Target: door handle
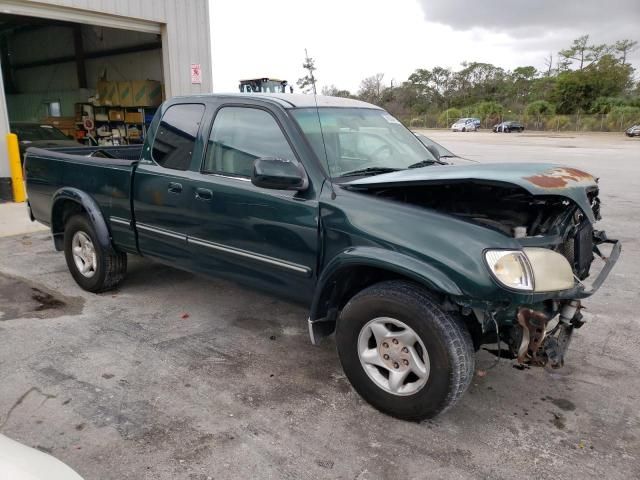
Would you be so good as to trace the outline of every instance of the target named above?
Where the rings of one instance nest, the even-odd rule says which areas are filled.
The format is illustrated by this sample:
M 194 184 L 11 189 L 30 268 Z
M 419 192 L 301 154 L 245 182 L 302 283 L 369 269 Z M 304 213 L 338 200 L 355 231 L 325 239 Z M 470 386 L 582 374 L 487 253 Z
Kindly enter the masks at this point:
M 168 185 L 168 192 L 177 194 L 182 192 L 182 184 L 174 182 L 170 182 Z
M 212 199 L 213 195 L 212 191 L 208 189 L 201 188 L 197 188 L 195 192 L 195 195 L 196 199 L 204 200 L 207 201 Z

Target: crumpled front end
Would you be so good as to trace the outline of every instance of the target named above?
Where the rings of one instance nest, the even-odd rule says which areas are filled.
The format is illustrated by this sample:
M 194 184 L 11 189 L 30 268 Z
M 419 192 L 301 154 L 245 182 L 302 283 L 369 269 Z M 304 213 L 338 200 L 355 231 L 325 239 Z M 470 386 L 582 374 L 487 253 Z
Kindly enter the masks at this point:
M 481 331 L 473 332 L 477 346 L 484 343 L 496 343 L 496 337 L 507 343 L 512 354 L 521 364 L 561 366 L 573 331 L 583 325 L 581 301 L 594 293 L 604 282 L 620 254 L 620 242 L 608 238 L 605 233 L 594 228 L 601 215 L 598 182 L 595 177 L 578 169 L 550 164 L 475 164 L 467 166 L 437 166 L 385 174 L 349 182 L 345 188 L 375 197 L 447 215 L 502 235 L 487 240 L 484 252 L 484 276 L 488 271 L 493 281 L 485 282 L 477 276 L 477 271 L 468 268 L 459 270 L 457 280 L 463 285 L 463 298 L 452 298 L 453 308 L 468 317 L 474 315 Z M 450 242 L 464 249 L 464 239 L 451 238 Z M 449 265 L 461 266 L 453 260 Z M 469 322 L 472 329 L 477 322 Z
M 511 358 L 515 358 L 520 365 L 560 367 L 564 366 L 564 359 L 574 331 L 584 325 L 582 300 L 594 294 L 604 282 L 620 256 L 621 246 L 620 241 L 609 239 L 603 231 L 594 230 L 592 224 L 585 216 L 578 213 L 559 235 L 528 237 L 522 237 L 523 251 L 531 260 L 533 270 L 545 270 L 554 274 L 544 282 L 534 280 L 533 292 L 529 297 L 515 295 L 511 304 L 497 306 L 492 304 L 475 310 L 477 317 L 481 322 L 486 342 L 495 343 L 497 337 L 508 345 Z M 537 265 L 531 251 L 550 251 L 560 255 L 550 258 L 548 265 Z M 551 288 L 545 291 L 545 286 L 564 285 L 563 289 Z M 535 248 L 525 246 L 533 243 L 539 246 Z M 594 217 L 599 218 L 598 211 Z

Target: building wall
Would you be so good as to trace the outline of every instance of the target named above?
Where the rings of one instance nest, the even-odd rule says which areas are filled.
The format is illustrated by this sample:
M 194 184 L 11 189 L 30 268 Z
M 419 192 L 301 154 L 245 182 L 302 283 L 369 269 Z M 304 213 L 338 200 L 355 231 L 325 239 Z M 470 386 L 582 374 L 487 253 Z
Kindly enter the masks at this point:
M 163 78 L 166 97 L 212 92 L 211 45 L 209 26 L 209 0 L 19 0 L 0 0 L 0 8 L 4 13 L 25 14 L 23 9 L 33 9 L 40 17 L 74 21 L 70 14 L 81 14 L 84 24 L 102 26 L 114 24 L 121 20 L 123 25 L 135 20 L 142 25 L 159 24 L 163 48 L 162 54 Z M 8 122 L 4 92 L 0 87 L 0 177 L 9 177 L 5 138 L 8 128 Z M 190 66 L 194 62 L 202 65 L 202 84 L 191 84 Z M 86 67 L 90 86 L 93 77 L 100 67 L 90 67 L 90 61 Z M 58 88 L 62 85 L 55 85 L 57 90 L 68 90 L 69 88 Z

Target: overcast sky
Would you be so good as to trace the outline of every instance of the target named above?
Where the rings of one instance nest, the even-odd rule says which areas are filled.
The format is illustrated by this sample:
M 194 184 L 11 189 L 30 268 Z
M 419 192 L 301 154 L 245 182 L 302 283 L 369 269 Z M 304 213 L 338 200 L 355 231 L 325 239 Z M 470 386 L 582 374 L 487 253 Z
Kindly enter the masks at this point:
M 589 33 L 593 43 L 608 43 L 625 38 L 640 40 L 640 0 L 530 0 L 524 1 L 460 0 L 325 0 L 314 2 L 295 0 L 213 0 L 211 9 L 214 92 L 237 91 L 238 79 L 268 76 L 287 80 L 292 84 L 305 73 L 302 68 L 305 47 L 315 60 L 319 87 L 332 84 L 356 92 L 362 78 L 380 72 L 385 74 L 385 82 L 401 83 L 417 68 L 431 68 L 437 65 L 459 69 L 462 61 L 478 61 L 491 63 L 509 69 L 530 64 L 542 70 L 546 56 L 568 46 L 574 38 Z M 629 58 L 640 71 L 640 48 Z

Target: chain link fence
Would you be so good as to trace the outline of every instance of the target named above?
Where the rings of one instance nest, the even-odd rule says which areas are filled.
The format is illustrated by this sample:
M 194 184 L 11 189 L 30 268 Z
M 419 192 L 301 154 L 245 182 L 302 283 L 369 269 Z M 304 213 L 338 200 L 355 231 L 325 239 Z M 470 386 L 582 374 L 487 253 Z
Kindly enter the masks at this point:
M 489 129 L 502 121 L 515 121 L 524 125 L 526 130 L 533 131 L 564 132 L 622 132 L 631 126 L 640 124 L 640 114 L 631 115 L 622 113 L 618 114 L 603 114 L 585 115 L 581 114 L 567 115 L 540 115 L 510 114 L 491 116 L 481 119 L 481 129 Z M 421 115 L 396 115 L 403 123 L 411 128 L 449 128 L 458 118 L 448 118 L 442 114 L 425 114 Z M 472 113 L 469 117 L 475 117 Z

